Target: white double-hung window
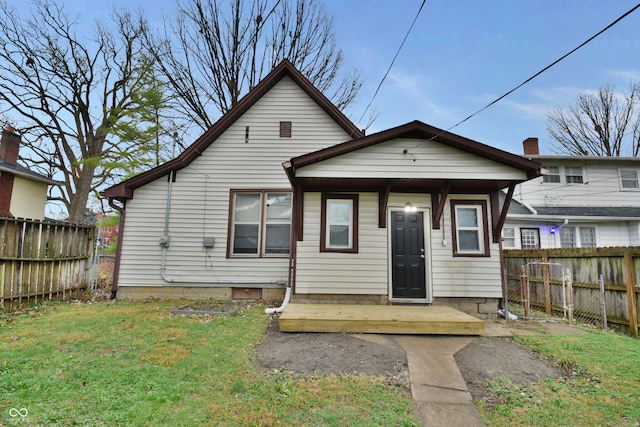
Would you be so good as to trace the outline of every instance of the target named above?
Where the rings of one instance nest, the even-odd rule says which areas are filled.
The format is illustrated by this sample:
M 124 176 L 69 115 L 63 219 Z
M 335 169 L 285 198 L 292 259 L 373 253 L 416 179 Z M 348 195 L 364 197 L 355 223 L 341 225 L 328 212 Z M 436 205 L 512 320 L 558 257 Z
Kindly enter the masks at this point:
M 275 256 L 289 255 L 291 225 L 292 201 L 291 192 L 265 191 L 232 191 L 231 202 L 232 220 L 229 239 L 230 244 L 229 255 Z
M 358 252 L 358 194 L 323 194 L 321 204 L 321 234 L 320 238 L 321 242 L 320 252 Z
M 619 171 L 621 188 L 624 190 L 636 190 L 640 189 L 639 181 L 638 176 L 638 171 L 634 169 L 620 169 Z
M 488 228 L 487 221 L 487 206 L 486 201 L 480 200 L 476 201 L 470 200 L 451 200 L 453 230 L 454 256 L 489 256 Z

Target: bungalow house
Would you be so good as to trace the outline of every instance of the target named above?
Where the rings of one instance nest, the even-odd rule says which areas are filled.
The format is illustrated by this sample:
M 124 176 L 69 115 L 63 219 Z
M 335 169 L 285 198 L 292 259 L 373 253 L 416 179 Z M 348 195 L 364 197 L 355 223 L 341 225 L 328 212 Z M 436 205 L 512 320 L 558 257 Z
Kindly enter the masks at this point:
M 640 246 L 640 157 L 614 157 L 547 155 L 539 155 L 537 138 L 528 138 L 524 143 L 524 157 L 542 163 L 545 175 L 520 184 L 516 188 L 503 231 L 503 249 L 565 248 L 582 247 Z
M 10 127 L 2 131 L 2 136 L 0 144 L 0 216 L 24 218 L 40 220 L 45 219 L 45 208 L 49 184 L 53 186 L 57 182 L 17 164 L 21 138 L 16 134 L 14 129 Z
M 540 176 L 540 164 L 416 121 L 366 137 L 286 60 L 176 159 L 105 190 L 104 194 L 122 214 L 115 281 L 118 297 L 132 299 L 157 297 L 282 299 L 286 285 L 291 287 L 292 303 L 402 304 L 451 306 L 479 317 L 494 316 L 501 295 L 500 234 L 516 184 Z M 500 206 L 501 190 L 507 188 L 506 201 Z

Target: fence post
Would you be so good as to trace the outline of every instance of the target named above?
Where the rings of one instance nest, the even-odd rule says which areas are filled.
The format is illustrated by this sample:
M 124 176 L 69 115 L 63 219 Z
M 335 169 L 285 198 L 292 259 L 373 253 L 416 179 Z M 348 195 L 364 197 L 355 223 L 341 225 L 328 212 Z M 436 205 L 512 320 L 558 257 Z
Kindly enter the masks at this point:
M 567 301 L 567 307 L 569 324 L 572 325 L 573 323 L 573 308 L 572 275 L 570 269 L 566 269 L 566 275 L 565 273 L 567 287 L 567 291 L 566 295 Z
M 509 308 L 509 304 L 508 299 L 509 301 L 508 288 L 508 272 L 507 268 L 505 268 L 503 274 L 504 275 L 503 280 L 503 299 L 504 303 L 503 305 L 504 313 L 504 317 L 506 321 L 510 321 Z
M 629 316 L 629 323 L 630 333 L 633 335 L 638 336 L 638 321 L 636 299 L 635 285 L 634 264 L 631 252 L 631 248 L 627 247 L 624 250 L 625 274 L 625 280 L 626 284 Z
M 521 265 L 520 272 L 521 280 L 522 296 L 522 300 L 524 311 L 524 318 L 527 319 L 529 318 L 529 296 L 528 281 L 526 273 L 525 265 Z
M 604 330 L 608 330 L 607 319 L 606 303 L 606 299 L 604 283 L 604 278 L 603 274 L 600 274 L 599 278 L 599 282 L 601 294 L 602 313 L 603 319 L 603 326 Z
M 544 291 L 545 313 L 550 315 L 552 312 L 551 298 L 550 277 L 548 255 L 545 253 L 542 258 L 543 263 L 542 268 L 543 279 Z

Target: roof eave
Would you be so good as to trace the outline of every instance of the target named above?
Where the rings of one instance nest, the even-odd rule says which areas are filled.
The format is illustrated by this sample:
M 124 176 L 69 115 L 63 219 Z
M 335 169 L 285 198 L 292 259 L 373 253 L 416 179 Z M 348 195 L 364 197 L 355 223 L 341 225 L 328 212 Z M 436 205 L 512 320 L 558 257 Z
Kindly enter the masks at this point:
M 573 216 L 569 215 L 527 214 L 508 214 L 506 219 L 516 219 L 532 221 L 560 221 L 566 219 L 570 221 L 588 221 L 607 222 L 630 221 L 640 221 L 640 217 L 616 216 Z
M 542 164 L 502 150 L 442 130 L 431 126 L 419 121 L 413 121 L 400 126 L 354 140 L 349 141 L 291 159 L 291 163 L 296 167 L 302 167 L 383 142 L 399 138 L 415 138 L 432 139 L 449 146 L 523 170 L 527 175 L 527 179 L 532 179 L 542 175 Z
M 353 138 L 359 138 L 363 136 L 362 132 L 297 70 L 289 60 L 284 60 L 253 89 L 246 95 L 228 112 L 219 119 L 210 129 L 203 133 L 200 137 L 175 159 L 105 190 L 102 194 L 106 197 L 120 197 L 133 198 L 133 190 L 172 172 L 175 172 L 187 166 L 204 152 L 213 142 L 283 78 L 287 75 L 326 112 L 330 115 L 339 126 Z M 124 185 L 128 190 L 116 188 Z

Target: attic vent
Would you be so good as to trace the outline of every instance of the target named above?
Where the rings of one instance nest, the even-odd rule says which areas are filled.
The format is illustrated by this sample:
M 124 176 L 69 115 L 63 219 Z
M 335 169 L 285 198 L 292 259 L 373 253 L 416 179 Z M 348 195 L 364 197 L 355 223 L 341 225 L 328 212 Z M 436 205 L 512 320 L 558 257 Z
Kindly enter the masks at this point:
M 292 122 L 290 121 L 281 121 L 280 124 L 280 129 L 279 133 L 281 138 L 291 138 L 292 134 Z

